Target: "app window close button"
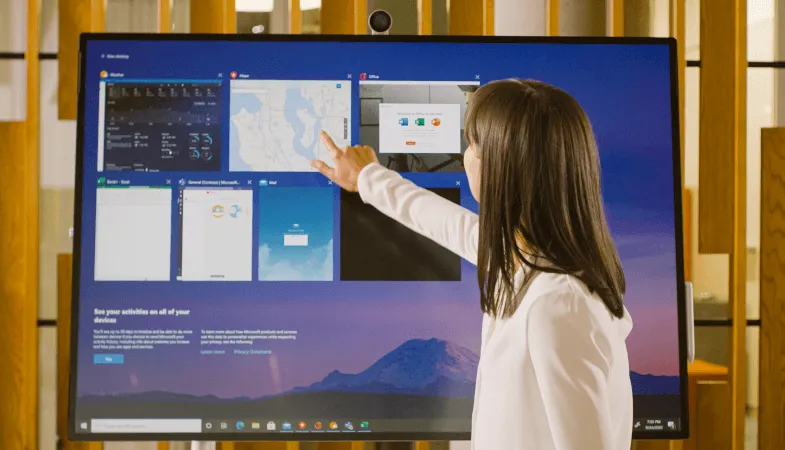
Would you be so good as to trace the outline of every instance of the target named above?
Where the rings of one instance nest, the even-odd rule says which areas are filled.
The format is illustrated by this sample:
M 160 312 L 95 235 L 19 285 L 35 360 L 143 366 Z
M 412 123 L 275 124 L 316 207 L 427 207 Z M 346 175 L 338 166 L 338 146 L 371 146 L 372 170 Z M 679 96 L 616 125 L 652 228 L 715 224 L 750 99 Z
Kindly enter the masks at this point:
M 118 354 L 94 354 L 94 364 L 111 365 L 117 365 L 124 364 L 124 355 Z

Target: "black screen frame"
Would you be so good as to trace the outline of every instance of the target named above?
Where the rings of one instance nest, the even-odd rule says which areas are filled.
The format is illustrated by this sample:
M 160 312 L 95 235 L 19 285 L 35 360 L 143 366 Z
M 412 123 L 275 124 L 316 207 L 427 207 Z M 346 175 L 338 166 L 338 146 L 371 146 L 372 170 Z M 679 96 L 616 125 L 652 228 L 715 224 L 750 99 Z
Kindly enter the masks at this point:
M 68 412 L 68 439 L 75 441 L 87 442 L 94 441 L 285 441 L 461 441 L 470 440 L 471 432 L 449 433 L 429 432 L 328 434 L 263 432 L 223 433 L 213 432 L 191 433 L 83 433 L 77 432 L 76 411 L 77 363 L 81 267 L 84 132 L 85 108 L 85 77 L 87 44 L 92 41 L 134 40 L 139 41 L 234 41 L 257 42 L 369 42 L 406 43 L 540 44 L 629 45 L 668 45 L 671 92 L 672 144 L 676 262 L 677 274 L 677 290 L 680 392 L 680 429 L 675 431 L 633 431 L 633 440 L 665 440 L 686 439 L 690 436 L 688 377 L 688 326 L 687 319 L 684 271 L 684 234 L 683 225 L 681 139 L 679 96 L 679 79 L 676 38 L 586 37 L 445 36 L 334 35 L 181 34 L 123 33 L 82 33 L 79 41 L 78 99 L 73 250 L 72 295 L 70 330 L 70 346 Z

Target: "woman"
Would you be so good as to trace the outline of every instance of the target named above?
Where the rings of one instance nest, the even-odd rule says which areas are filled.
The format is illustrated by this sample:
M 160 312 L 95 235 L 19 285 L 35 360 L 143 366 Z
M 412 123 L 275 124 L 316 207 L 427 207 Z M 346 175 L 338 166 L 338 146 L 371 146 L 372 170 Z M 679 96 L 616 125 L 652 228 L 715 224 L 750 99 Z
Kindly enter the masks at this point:
M 626 343 L 633 324 L 622 302 L 626 284 L 618 255 L 612 242 L 603 211 L 598 150 L 588 119 L 577 100 L 555 87 L 529 80 L 504 80 L 482 86 L 472 96 L 466 118 L 465 134 L 470 145 L 463 157 L 471 191 L 480 204 L 480 216 L 413 184 L 377 163 L 374 150 L 364 145 L 339 149 L 326 134 L 322 136 L 334 159 L 334 168 L 319 160 L 312 165 L 342 188 L 359 193 L 363 201 L 410 228 L 426 236 L 477 265 L 484 321 L 472 427 L 472 448 L 479 450 L 629 450 L 631 443 L 633 403 Z

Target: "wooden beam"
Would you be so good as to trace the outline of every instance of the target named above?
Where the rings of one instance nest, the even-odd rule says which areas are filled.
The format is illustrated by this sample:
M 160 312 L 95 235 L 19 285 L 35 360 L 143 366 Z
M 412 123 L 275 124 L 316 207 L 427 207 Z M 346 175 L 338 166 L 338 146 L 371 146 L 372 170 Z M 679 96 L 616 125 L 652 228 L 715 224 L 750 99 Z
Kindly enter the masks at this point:
M 28 258 L 30 251 L 30 232 L 26 229 L 31 211 L 26 203 L 29 190 L 27 186 L 29 182 L 25 159 L 27 151 L 25 122 L 0 122 L 0 141 L 7 150 L 0 162 L 0 252 L 0 265 L 3 269 L 0 281 L 0 352 L 4 360 L 0 367 L 0 448 L 35 448 L 35 436 L 31 436 L 30 417 L 35 417 L 36 411 L 31 406 L 31 389 L 33 399 L 37 386 L 36 372 L 31 373 L 30 352 L 37 356 L 37 342 L 31 342 L 31 327 L 35 332 L 36 317 L 30 317 L 31 304 L 37 303 L 37 298 L 31 288 Z
M 729 264 L 729 317 L 734 321 L 730 331 L 731 337 L 730 387 L 731 395 L 731 450 L 744 450 L 746 445 L 747 375 L 746 325 L 747 311 L 746 301 L 747 283 L 747 168 L 747 37 L 747 0 L 734 0 L 732 6 L 735 13 L 734 29 L 736 33 L 735 60 L 726 70 L 732 70 L 735 75 L 734 103 L 735 129 L 732 173 L 733 197 L 733 221 L 732 246 Z
M 743 450 L 745 440 L 746 384 L 746 119 L 747 32 L 746 21 L 747 0 L 701 0 L 701 55 L 700 90 L 699 215 L 699 252 L 704 253 L 729 253 L 729 317 L 734 321 L 730 331 L 731 352 L 730 371 L 730 402 L 732 450 Z
M 607 0 L 607 8 L 606 35 L 613 37 L 617 37 L 624 36 L 624 0 Z
M 302 12 L 300 4 L 300 0 L 289 0 L 288 4 L 289 6 L 289 34 L 301 34 L 302 30 Z
M 449 35 L 465 35 L 476 36 L 483 35 L 484 31 L 484 7 L 483 0 L 448 0 Z
M 368 0 L 353 0 L 354 26 L 353 34 L 359 34 L 357 35 L 367 34 L 368 27 L 367 23 L 368 19 Z
M 546 35 L 551 36 L 559 36 L 559 26 L 560 22 L 559 15 L 559 0 L 546 0 Z
M 494 0 L 484 0 L 483 17 L 483 35 L 487 36 L 491 36 L 495 35 L 495 4 Z
M 785 128 L 762 129 L 761 136 L 761 221 L 760 242 L 761 250 L 760 273 L 760 375 L 759 386 L 766 387 L 761 390 L 759 410 L 759 448 L 763 450 L 785 448 L 785 433 L 782 428 L 785 420 L 785 205 Z
M 433 5 L 432 0 L 417 0 L 418 22 L 418 35 L 431 35 L 433 27 L 433 17 L 432 13 Z
M 158 28 L 159 32 L 164 33 L 168 33 L 172 31 L 172 0 L 158 0 Z
M 27 28 L 25 61 L 26 69 L 26 90 L 25 147 L 7 146 L 8 149 L 22 150 L 22 166 L 24 181 L 11 188 L 13 192 L 22 193 L 22 198 L 17 200 L 23 202 L 24 231 L 15 230 L 23 241 L 25 250 L 21 257 L 24 275 L 20 281 L 25 287 L 25 303 L 22 316 L 18 318 L 22 329 L 21 342 L 24 353 L 25 380 L 20 393 L 26 407 L 23 418 L 27 418 L 20 432 L 25 436 L 29 448 L 38 448 L 39 389 L 38 382 L 39 344 L 39 332 L 36 324 L 39 314 L 38 302 L 39 294 L 39 264 L 40 244 L 39 221 L 40 165 L 40 63 L 38 56 L 40 49 L 40 28 L 41 0 L 27 0 L 27 12 L 26 16 Z
M 321 34 L 356 34 L 358 21 L 361 19 L 356 15 L 361 9 L 358 5 L 362 0 L 333 0 L 322 2 L 321 7 L 320 14 Z M 365 32 L 365 27 L 363 27 L 363 35 Z M 368 16 L 363 16 L 365 21 Z
M 90 443 L 72 442 L 67 439 L 68 425 L 68 407 L 69 403 L 71 334 L 72 278 L 72 254 L 58 254 L 57 259 L 57 298 L 58 302 L 57 339 L 57 431 L 59 438 L 63 445 L 63 450 L 103 450 L 103 443 Z
M 192 33 L 201 33 L 232 34 L 237 32 L 236 25 L 237 21 L 235 4 L 235 0 L 200 0 L 191 2 L 190 16 Z
M 745 58 L 746 47 L 741 48 L 745 24 L 739 23 L 738 4 L 745 0 L 701 0 L 700 40 L 701 62 L 700 78 L 699 165 L 699 253 L 731 254 L 733 250 L 734 160 L 736 148 L 744 143 L 739 141 L 739 135 L 743 131 L 738 119 L 739 111 L 744 109 L 744 104 L 739 104 L 740 88 L 739 74 L 735 69 Z
M 0 140 L 6 150 L 0 160 L 0 265 L 3 269 L 0 280 L 0 353 L 4 359 L 0 367 L 0 448 L 36 449 L 38 445 L 38 330 L 36 324 L 38 317 L 38 272 L 39 238 L 38 206 L 39 182 L 39 60 L 39 37 L 40 1 L 26 0 L 26 46 L 25 50 L 26 86 L 16 86 L 26 92 L 26 114 L 24 122 L 0 122 Z
M 694 444 L 695 450 L 730 450 L 734 447 L 731 438 L 732 432 L 731 415 L 728 414 L 727 405 L 724 400 L 730 397 L 731 388 L 727 382 L 719 382 L 715 381 L 698 383 L 695 404 L 695 412 L 693 421 L 695 426 L 690 439 Z M 743 450 L 743 447 L 737 449 Z
M 87 32 L 103 32 L 105 25 L 105 0 L 59 0 L 58 7 L 59 29 L 58 72 L 59 79 L 58 92 L 58 116 L 60 120 L 76 120 L 77 112 L 77 96 L 78 88 L 77 84 L 79 67 L 78 54 L 79 48 L 79 34 Z

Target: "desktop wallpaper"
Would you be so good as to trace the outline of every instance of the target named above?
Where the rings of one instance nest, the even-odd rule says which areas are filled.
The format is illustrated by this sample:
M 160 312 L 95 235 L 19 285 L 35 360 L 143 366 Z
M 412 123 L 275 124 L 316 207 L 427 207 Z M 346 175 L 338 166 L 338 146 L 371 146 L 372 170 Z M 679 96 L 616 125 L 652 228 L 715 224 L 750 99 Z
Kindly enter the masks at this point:
M 254 277 L 254 282 L 94 282 L 92 259 L 95 252 L 95 190 L 98 126 L 98 74 L 109 64 L 97 55 L 109 52 L 131 54 L 129 61 L 114 61 L 108 69 L 133 78 L 207 77 L 232 70 L 259 78 L 344 79 L 353 72 L 352 123 L 359 123 L 357 74 L 373 71 L 391 79 L 461 81 L 481 75 L 481 82 L 510 77 L 533 78 L 557 85 L 577 98 L 588 113 L 599 144 L 606 212 L 628 281 L 625 302 L 635 325 L 627 341 L 634 394 L 658 396 L 680 393 L 674 178 L 670 61 L 667 45 L 341 43 L 337 42 L 303 43 L 94 41 L 88 44 L 85 77 L 83 174 L 78 336 L 76 410 L 77 417 L 180 417 L 186 404 L 194 415 L 206 404 L 211 414 L 235 416 L 270 411 L 273 416 L 304 417 L 326 414 L 370 418 L 469 417 L 480 350 L 481 317 L 475 267 L 465 261 L 453 262 L 461 281 L 358 281 L 341 279 L 339 249 L 353 241 L 341 231 L 340 192 L 313 174 L 278 174 L 286 188 L 261 187 L 257 182 L 275 177 L 268 173 L 254 173 Z M 147 351 L 126 351 L 123 364 L 95 364 L 95 353 L 118 353 L 94 349 L 94 329 L 190 330 L 189 345 L 166 345 Z M 269 337 L 234 349 L 262 349 L 261 353 L 204 354 L 206 337 L 220 330 L 257 331 Z M 412 180 L 428 188 L 454 187 L 456 181 L 464 181 L 455 198 L 466 208 L 477 210 L 461 173 L 411 174 Z M 183 317 L 122 315 L 116 326 L 94 323 L 97 309 L 188 310 Z M 298 229 L 317 230 L 308 249 L 282 246 L 281 234 L 296 234 Z M 232 166 L 225 158 L 216 179 L 234 177 L 246 165 Z M 225 149 L 237 138 L 226 119 L 222 130 Z M 197 54 L 215 54 L 208 70 L 190 59 Z M 225 92 L 222 110 L 225 117 L 240 111 L 240 104 L 228 106 Z M 407 242 L 384 249 L 394 262 L 396 252 L 405 253 Z M 164 174 L 127 174 L 151 184 Z M 208 177 L 202 173 L 177 173 L 174 179 Z M 256 100 L 243 98 L 242 107 L 252 108 Z M 352 140 L 360 140 L 359 129 L 352 127 Z M 257 55 L 255 64 L 245 60 L 246 54 Z M 411 59 L 403 67 L 390 61 Z

